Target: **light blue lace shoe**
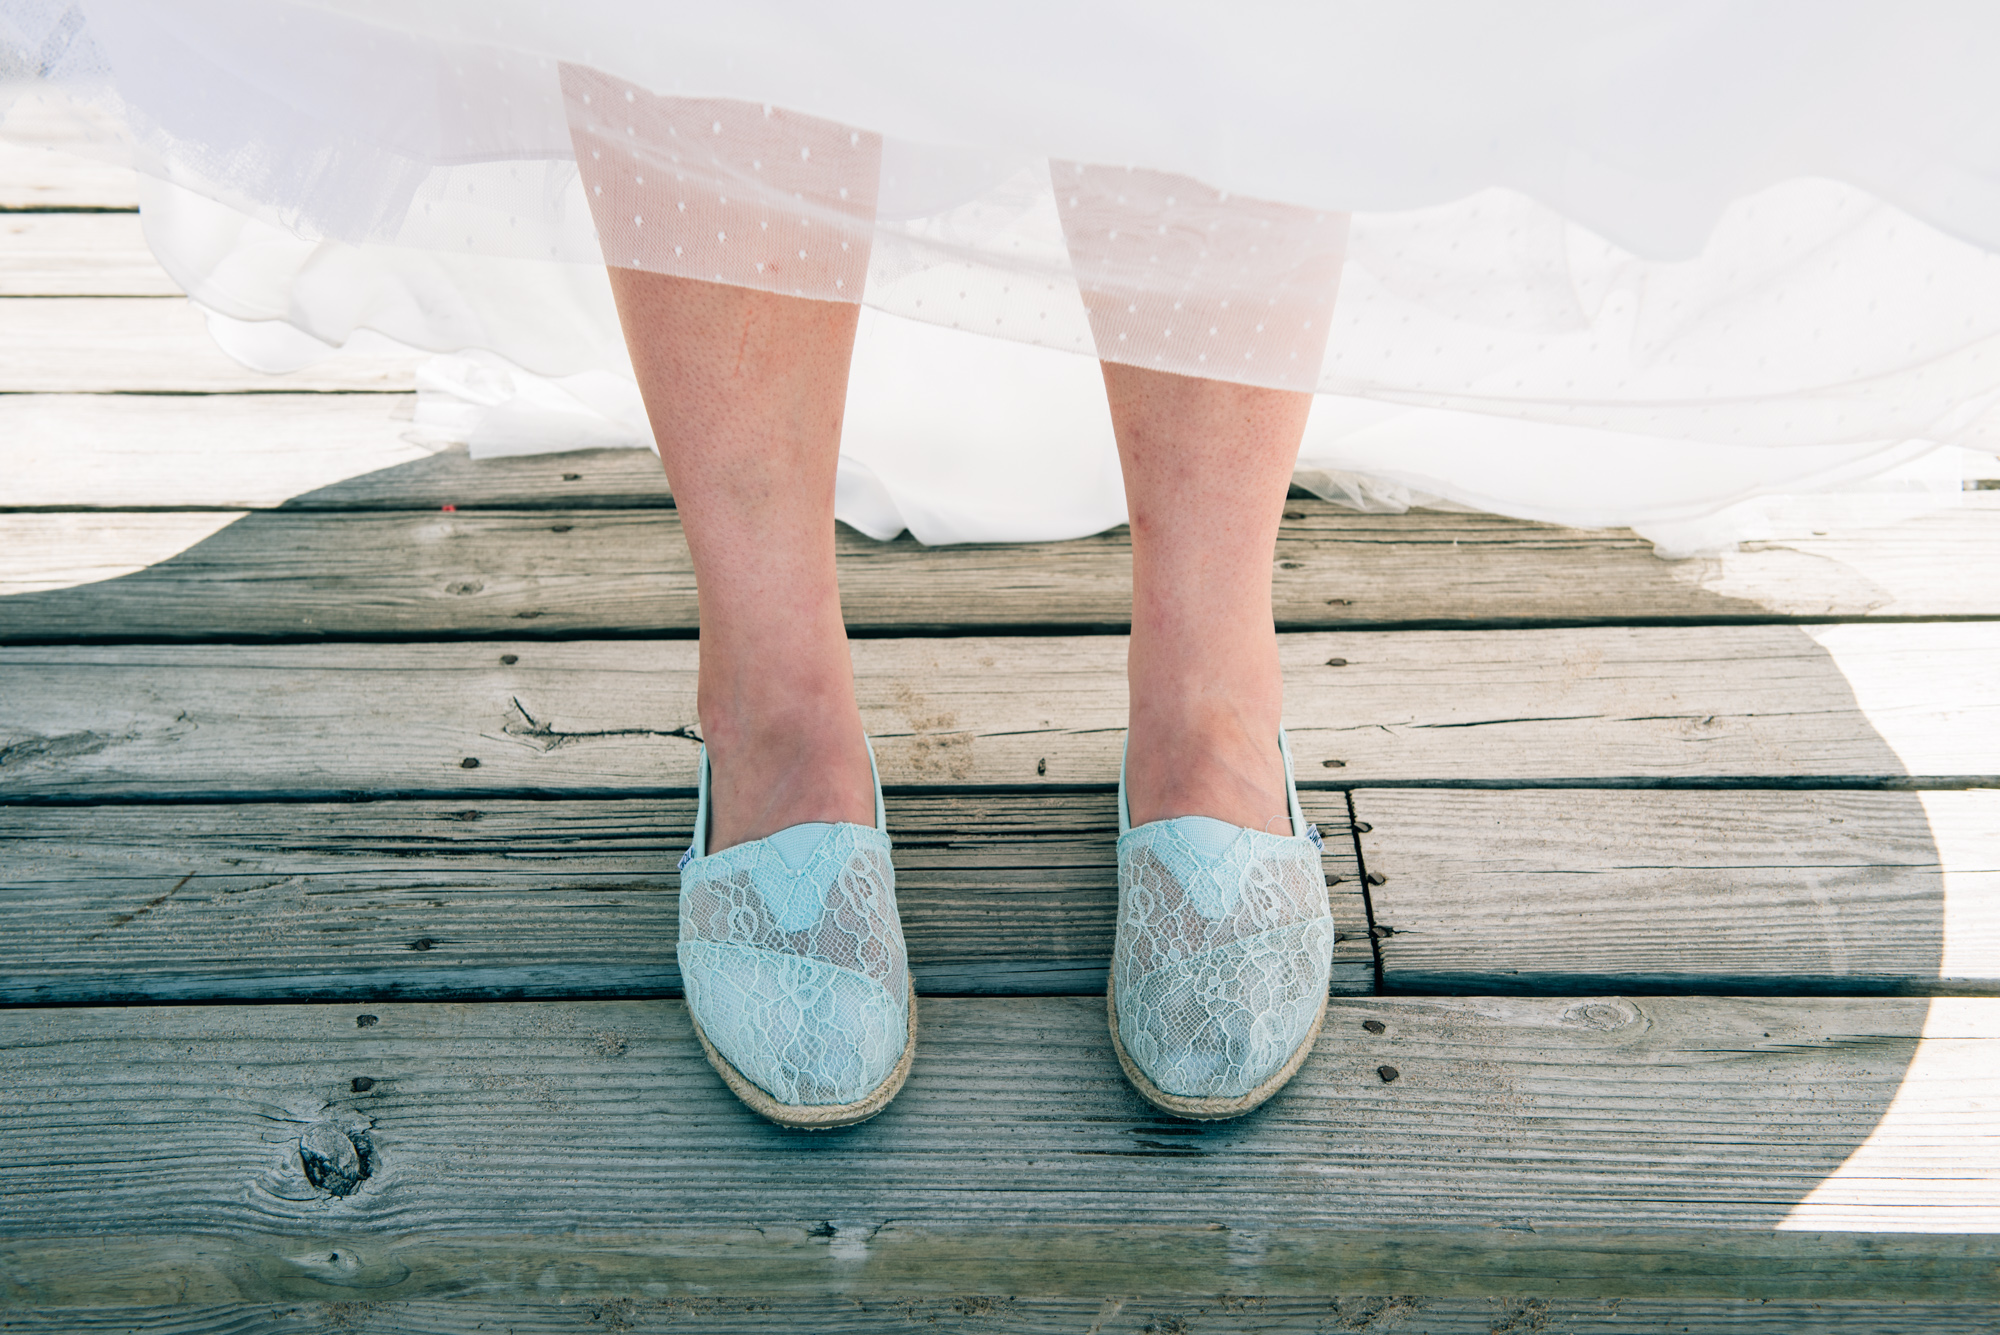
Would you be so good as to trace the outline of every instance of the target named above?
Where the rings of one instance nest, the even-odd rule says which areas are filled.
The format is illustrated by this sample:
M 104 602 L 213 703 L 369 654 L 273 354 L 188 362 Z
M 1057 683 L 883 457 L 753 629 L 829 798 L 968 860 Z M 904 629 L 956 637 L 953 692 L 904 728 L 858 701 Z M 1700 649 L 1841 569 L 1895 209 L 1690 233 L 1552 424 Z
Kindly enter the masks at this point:
M 1292 1077 L 1311 1049 L 1326 1012 L 1334 933 L 1316 829 L 1306 822 L 1297 796 L 1288 741 L 1280 733 L 1292 828 L 1290 835 L 1270 834 L 1202 816 L 1176 817 L 1132 828 L 1121 763 L 1118 856 L 1120 898 L 1108 1000 L 1113 1045 L 1129 1081 L 1154 1105 L 1177 1116 L 1208 1121 L 1240 1116 L 1266 1101 Z
M 734 1093 L 763 1117 L 792 1128 L 821 1129 L 855 1124 L 879 1113 L 905 1082 L 914 1053 L 915 1005 L 895 899 L 891 858 L 878 774 L 875 827 L 819 822 L 795 825 L 767 837 L 707 855 L 710 768 L 704 746 L 699 759 L 699 800 L 693 844 L 681 860 L 678 960 L 690 1014 L 706 1056 Z

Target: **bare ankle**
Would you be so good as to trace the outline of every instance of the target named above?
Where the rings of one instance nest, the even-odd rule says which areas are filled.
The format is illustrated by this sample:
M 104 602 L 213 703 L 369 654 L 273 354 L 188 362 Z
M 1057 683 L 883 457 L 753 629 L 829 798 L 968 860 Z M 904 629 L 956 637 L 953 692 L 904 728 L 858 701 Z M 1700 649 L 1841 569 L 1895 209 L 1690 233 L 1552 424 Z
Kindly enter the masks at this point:
M 874 777 L 857 715 L 845 727 L 828 721 L 804 734 L 765 729 L 723 748 L 710 748 L 711 777 L 708 848 L 711 852 L 768 836 L 793 825 L 816 822 L 874 825 Z
M 700 714 L 711 767 L 709 851 L 765 837 L 797 823 L 826 822 L 874 823 L 874 783 L 863 729 L 843 658 L 841 675 L 830 681 L 797 680 L 788 691 L 782 678 L 715 691 L 704 677 Z
M 1278 746 L 1279 712 L 1276 707 L 1222 710 L 1134 710 L 1128 738 L 1127 795 L 1133 824 L 1196 814 L 1275 833 L 1290 834 L 1286 778 Z

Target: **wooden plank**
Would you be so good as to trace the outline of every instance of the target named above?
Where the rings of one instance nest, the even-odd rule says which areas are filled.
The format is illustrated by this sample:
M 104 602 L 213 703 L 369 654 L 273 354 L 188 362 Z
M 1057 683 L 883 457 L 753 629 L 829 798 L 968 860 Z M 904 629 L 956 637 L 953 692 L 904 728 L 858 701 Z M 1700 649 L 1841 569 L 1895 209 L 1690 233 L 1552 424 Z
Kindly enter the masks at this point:
M 1964 577 L 1967 570 L 2000 569 L 2000 490 L 1974 490 L 1960 494 L 1960 506 L 1892 524 L 1817 532 L 1791 532 L 1776 540 L 1747 543 L 1725 555 L 1671 563 L 1672 576 L 1695 596 L 1710 597 L 1720 605 L 1749 605 L 1779 616 L 1806 618 L 1992 616 L 1985 597 L 1968 593 L 1968 586 L 1987 582 Z
M 203 317 L 187 301 L 125 297 L 0 298 L 0 393 L 49 393 L 281 391 L 407 392 L 414 388 L 414 369 L 423 353 L 345 354 L 281 377 L 249 370 L 223 353 L 209 337 Z
M 242 516 L 242 511 L 175 511 L 114 513 L 98 511 L 0 513 L 0 550 L 6 553 L 0 577 L 0 619 L 14 612 L 13 597 L 27 597 L 20 609 L 29 612 L 51 605 L 32 596 L 74 588 L 124 587 L 116 581 L 136 575 L 196 547 Z
M 1858 705 L 1910 774 L 1941 773 L 1956 767 L 1987 768 L 1979 759 L 1982 747 L 1990 754 L 1995 740 L 1987 728 L 2000 713 L 2000 675 L 1994 669 L 2000 644 L 1989 639 L 1985 652 L 1965 654 L 1958 649 L 1969 641 L 1952 623 L 1914 622 L 1895 627 L 1892 634 L 1875 633 L 1893 628 L 1837 624 L 1804 627 L 1806 635 L 1831 658 L 1847 682 Z M 1973 635 L 1974 640 L 1991 637 L 1990 630 Z
M 13 1009 L 0 1013 L 9 1095 L 0 1141 L 12 1209 L 2 1217 L 11 1305 L 703 1296 L 955 1296 L 984 1293 L 1310 1296 L 1346 1292 L 1993 1302 L 2000 1258 L 1999 1001 L 1664 998 L 1336 1000 L 1318 1048 L 1289 1088 L 1255 1117 L 1203 1126 L 1159 1118 L 1120 1078 L 1097 998 L 930 999 L 920 1009 L 919 1058 L 907 1088 L 882 1116 L 851 1131 L 806 1137 L 761 1123 L 707 1069 L 678 1002 Z M 1794 1232 L 1796 1208 L 1863 1145 L 1901 1168 L 1890 1195 L 1834 1232 Z M 1960 1037 L 1925 1036 L 1931 1005 L 1959 1007 Z M 1937 1042 L 1962 1058 L 1948 1079 L 1934 1079 L 1923 1052 Z
M 143 236 L 137 213 L 0 213 L 0 297 L 179 297 L 183 292 L 156 262 Z
M 1275 615 L 1287 627 L 1678 621 L 1763 622 L 1797 617 L 1990 616 L 2000 613 L 2000 592 L 1991 581 L 1963 579 L 1965 568 L 2000 563 L 2000 492 L 1971 492 L 1962 507 L 1894 525 L 1773 544 L 1720 561 L 1663 562 L 1628 532 L 1582 532 L 1496 517 L 1419 511 L 1404 515 L 1363 515 L 1308 498 L 1289 502 L 1274 569 Z M 472 462 L 458 449 L 433 455 L 407 441 L 411 401 L 277 394 L 0 396 L 0 468 L 11 481 L 0 506 L 354 510 L 657 508 L 671 504 L 656 461 L 644 451 L 604 451 Z M 1009 609 L 977 624 L 1122 625 L 1128 617 L 1128 542 L 1123 529 L 1070 543 L 927 549 L 906 538 L 886 547 L 843 532 L 845 564 L 882 563 L 887 600 L 945 601 L 955 617 L 984 617 L 994 598 Z M 341 530 L 306 525 L 270 533 L 283 553 L 326 547 L 314 560 L 342 585 L 331 602 L 365 586 L 365 602 L 389 604 L 424 595 L 403 583 L 414 537 L 387 532 L 347 543 Z M 585 529 L 568 548 L 597 577 L 617 577 L 623 542 L 597 553 Z M 678 625 L 642 588 L 627 586 L 615 594 L 638 625 Z M 170 571 L 147 594 L 167 623 L 187 624 Z M 231 553 L 256 578 L 254 549 Z M 446 603 L 455 616 L 471 615 L 476 604 Z
M 0 602 L 0 640 L 256 638 L 278 636 L 505 635 L 532 618 L 538 634 L 653 634 L 696 626 L 693 572 L 675 513 L 658 509 L 404 510 L 394 513 L 324 513 L 317 496 L 349 492 L 339 483 L 300 502 L 311 512 L 259 513 L 185 550 L 160 548 L 154 516 L 99 511 L 83 540 L 34 542 L 48 521 L 0 515 L 10 556 L 0 589 L 68 588 L 81 561 L 123 577 L 47 597 Z M 1341 516 L 1317 502 L 1294 503 L 1281 545 L 1273 607 L 1286 629 L 1452 621 L 1509 625 L 1674 615 L 1710 621 L 1780 620 L 1741 600 L 1706 598 L 1651 554 L 1638 553 L 1619 576 L 1581 586 L 1561 577 L 1564 560 L 1551 560 L 1534 581 L 1525 575 L 1543 545 L 1528 524 L 1486 523 L 1507 557 L 1476 568 L 1461 564 L 1425 533 L 1446 519 L 1461 532 L 1467 516 Z M 845 616 L 856 631 L 1037 627 L 1124 628 L 1130 617 L 1129 532 L 1123 529 L 1064 543 L 925 547 L 906 537 L 885 545 L 842 528 L 838 541 Z M 2000 565 L 2000 492 L 1982 494 L 1983 510 L 1953 513 L 1985 522 L 1982 539 L 1959 542 L 1951 524 L 1935 526 L 1936 607 L 2000 606 L 2000 583 L 1962 578 L 1963 564 L 1990 542 Z M 581 489 L 620 468 L 594 456 L 586 463 L 549 460 L 507 470 L 505 485 Z M 447 468 L 431 460 L 386 472 L 421 474 L 409 497 L 487 490 L 476 478 L 486 466 L 459 457 Z M 384 447 L 416 453 L 379 424 L 369 424 Z M 1629 543 L 1594 538 L 1600 558 Z M 1378 541 L 1365 535 L 1399 528 L 1404 541 Z M 336 470 L 340 456 L 329 452 L 311 460 Z
M 658 460 L 647 450 L 593 450 L 556 455 L 471 461 L 463 447 L 440 450 L 409 443 L 415 399 L 410 395 L 224 394 L 25 394 L 0 396 L 0 474 L 9 479 L 0 508 L 125 509 L 159 508 L 364 510 L 381 509 L 434 511 L 442 507 L 657 507 L 671 504 Z
M 55 210 L 81 210 L 138 211 L 136 174 L 114 164 L 88 160 L 38 146 L 12 142 L 0 136 L 0 213 Z
M 223 646 L 8 647 L 0 650 L 0 798 L 39 800 L 508 794 L 634 795 L 691 789 L 695 756 L 695 642 L 682 640 Z M 1635 784 L 1751 780 L 1767 785 L 1813 778 L 1901 783 L 1910 772 L 1944 783 L 1990 782 L 2000 725 L 2000 681 L 1978 688 L 2000 648 L 2000 625 L 1964 623 L 1929 626 L 1907 706 L 1892 720 L 1900 738 L 1930 729 L 1929 768 L 1907 767 L 1857 705 L 1839 666 L 1801 627 L 1314 634 L 1282 637 L 1290 728 L 1302 781 L 1318 787 L 1490 782 L 1549 787 L 1554 778 Z M 1116 636 L 968 638 L 856 640 L 853 650 L 864 722 L 876 742 L 885 783 L 895 788 L 1063 788 L 1114 783 L 1126 717 L 1124 641 Z M 1845 652 L 1900 653 L 1910 627 L 1854 625 Z M 1924 672 L 1942 688 L 1925 704 Z
M 111 209 L 136 211 L 138 204 L 137 173 L 108 158 L 112 139 L 102 115 L 37 96 L 23 96 L 9 107 L 0 126 L 0 211 L 27 209 Z M 79 155 L 93 150 L 107 155 L 105 161 Z
M 1987 1335 L 2000 1325 L 2000 1307 L 1987 1303 L 1870 1303 L 1748 1299 L 1600 1299 L 1356 1294 L 1307 1298 L 1232 1295 L 1210 1299 L 1166 1299 L 1126 1296 L 1055 1298 L 992 1294 L 897 1299 L 838 1297 L 820 1299 L 652 1295 L 636 1291 L 625 1296 L 538 1303 L 352 1301 L 131 1308 L 67 1308 L 9 1311 L 9 1331 L 32 1335 L 334 1335 L 569 1335 L 581 1329 L 655 1335 L 699 1329 L 703 1335 L 744 1335 L 781 1330 L 850 1335 L 917 1329 L 941 1335 L 1326 1335 L 1330 1332 L 1392 1331 L 1410 1335 L 1683 1335 L 1688 1331 L 1756 1335 Z
M 1968 896 L 1947 896 L 1947 876 L 1994 875 L 1996 864 L 1965 852 L 1953 866 L 1934 832 L 1926 794 L 1821 792 L 1523 791 L 1363 790 L 1354 796 L 1380 941 L 1386 985 L 1408 991 L 1558 993 L 1647 990 L 1720 992 L 1950 994 L 2000 992 L 2000 931 L 1976 918 Z M 1966 828 L 2000 831 L 2000 792 L 1949 794 Z M 1956 959 L 1944 960 L 1948 937 L 1958 937 Z
M 676 995 L 677 855 L 690 836 L 693 801 L 670 798 L 620 801 L 316 804 L 60 808 L 0 807 L 0 912 L 13 943 L 0 967 L 0 1004 L 301 999 L 452 999 Z M 926 993 L 1102 994 L 1115 926 L 1117 816 L 1112 794 L 889 798 L 899 906 L 918 989 Z M 1342 993 L 1373 992 L 1374 967 L 1344 794 L 1310 793 L 1302 799 L 1323 833 L 1337 931 L 1335 987 Z
M 1945 978 L 1986 976 L 2000 957 L 2000 797 L 1990 789 L 1924 792 L 1919 796 L 1936 846 L 1943 877 L 1944 929 L 1939 975 Z

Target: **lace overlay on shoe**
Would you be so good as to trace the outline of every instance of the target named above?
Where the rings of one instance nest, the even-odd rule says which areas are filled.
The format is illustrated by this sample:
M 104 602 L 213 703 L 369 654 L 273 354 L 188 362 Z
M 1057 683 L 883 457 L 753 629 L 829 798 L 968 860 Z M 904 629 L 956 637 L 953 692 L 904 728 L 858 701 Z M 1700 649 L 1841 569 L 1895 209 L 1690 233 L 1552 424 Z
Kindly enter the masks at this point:
M 1277 836 L 1195 816 L 1153 822 L 1129 831 L 1119 840 L 1120 906 L 1112 972 L 1121 1041 L 1132 1060 L 1165 1092 L 1186 1097 L 1240 1097 L 1277 1073 L 1309 1032 L 1327 988 L 1334 933 L 1319 850 L 1309 838 Z
M 909 985 L 906 953 L 895 904 L 889 841 L 879 830 L 845 823 L 829 825 L 812 850 L 793 867 L 779 849 L 792 851 L 781 837 L 747 843 L 687 862 L 681 878 L 679 956 L 688 1003 L 711 1043 L 744 1075 L 784 1104 L 819 1105 L 855 1102 L 879 1085 L 897 1063 L 907 1039 Z

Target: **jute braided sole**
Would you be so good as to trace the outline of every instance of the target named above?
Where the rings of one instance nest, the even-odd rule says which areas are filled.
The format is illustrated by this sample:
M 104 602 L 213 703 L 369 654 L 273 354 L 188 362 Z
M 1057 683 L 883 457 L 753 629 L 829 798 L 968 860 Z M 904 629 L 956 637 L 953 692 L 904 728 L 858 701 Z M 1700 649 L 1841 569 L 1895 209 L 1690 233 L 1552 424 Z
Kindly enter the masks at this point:
M 916 1006 L 912 982 L 908 998 L 908 1029 L 905 1046 L 898 1062 L 882 1083 L 858 1101 L 834 1105 L 793 1105 L 780 1102 L 737 1070 L 708 1040 L 698 1020 L 688 1011 L 695 1033 L 707 1059 L 731 1091 L 753 1111 L 775 1123 L 792 1129 L 823 1130 L 855 1125 L 877 1115 L 893 1098 L 909 1076 L 915 1050 Z
M 1249 1113 L 1277 1093 L 1294 1075 L 1312 1050 L 1326 1015 L 1328 998 L 1322 994 L 1318 1011 L 1308 1033 L 1277 1073 L 1245 1094 L 1234 1097 L 1192 1097 L 1170 1094 L 1158 1088 L 1134 1063 L 1122 1045 L 1114 988 L 1108 984 L 1106 998 L 1112 1044 L 1127 1079 L 1150 1104 L 1174 1116 L 1190 1120 L 1227 1120 Z

